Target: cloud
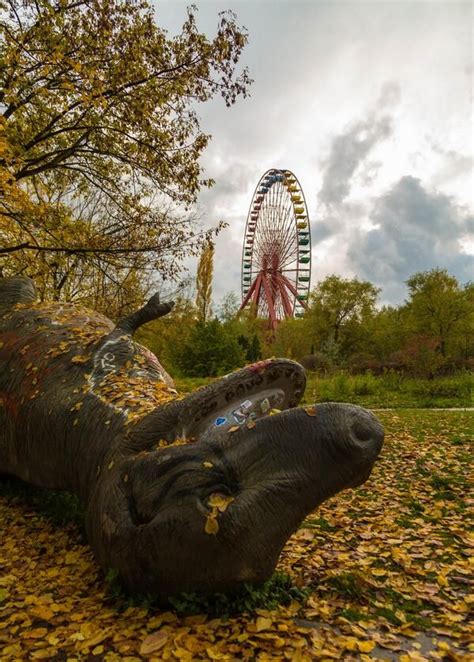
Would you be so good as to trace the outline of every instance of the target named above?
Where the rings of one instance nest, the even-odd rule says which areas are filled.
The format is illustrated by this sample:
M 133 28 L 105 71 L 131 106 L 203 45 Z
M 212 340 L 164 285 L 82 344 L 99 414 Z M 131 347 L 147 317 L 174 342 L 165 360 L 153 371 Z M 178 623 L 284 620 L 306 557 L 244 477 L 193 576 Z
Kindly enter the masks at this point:
M 393 131 L 392 120 L 389 110 L 398 103 L 400 94 L 399 87 L 394 83 L 388 83 L 383 86 L 379 99 L 366 119 L 360 120 L 352 124 L 342 133 L 333 138 L 328 158 L 323 163 L 323 182 L 319 194 L 319 201 L 325 205 L 330 206 L 340 205 L 350 194 L 352 180 L 356 172 L 376 145 L 391 136 Z M 370 179 L 374 178 L 374 169 L 378 164 L 371 164 Z
M 383 287 L 383 295 L 386 302 L 399 303 L 405 293 L 404 283 L 414 272 L 428 270 L 436 267 L 445 268 L 463 283 L 472 278 L 473 258 L 461 251 L 460 241 L 468 232 L 474 221 L 473 217 L 451 197 L 433 190 L 427 190 L 419 179 L 405 175 L 388 191 L 374 200 L 370 218 L 376 227 L 365 233 L 359 232 L 348 251 L 348 256 L 355 271 L 363 277 Z

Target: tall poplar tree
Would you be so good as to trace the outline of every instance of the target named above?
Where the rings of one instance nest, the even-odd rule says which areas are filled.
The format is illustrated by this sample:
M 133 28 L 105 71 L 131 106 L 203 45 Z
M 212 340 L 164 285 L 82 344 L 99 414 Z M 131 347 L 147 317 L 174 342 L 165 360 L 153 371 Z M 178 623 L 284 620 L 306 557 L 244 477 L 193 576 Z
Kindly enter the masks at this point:
M 213 243 L 209 240 L 207 244 L 202 251 L 198 266 L 196 284 L 196 305 L 198 313 L 198 320 L 205 324 L 209 319 L 211 314 L 212 290 L 213 265 L 214 247 Z

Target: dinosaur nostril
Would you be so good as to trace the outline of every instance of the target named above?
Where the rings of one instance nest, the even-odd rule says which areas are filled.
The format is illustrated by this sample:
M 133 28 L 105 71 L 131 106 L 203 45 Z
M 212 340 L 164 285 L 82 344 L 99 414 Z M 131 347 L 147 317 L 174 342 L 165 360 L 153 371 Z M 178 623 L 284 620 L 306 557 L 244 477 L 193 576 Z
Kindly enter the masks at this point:
M 353 423 L 352 427 L 352 431 L 357 440 L 363 442 L 371 440 L 374 436 L 374 432 L 373 425 L 370 425 L 368 421 L 358 420 Z

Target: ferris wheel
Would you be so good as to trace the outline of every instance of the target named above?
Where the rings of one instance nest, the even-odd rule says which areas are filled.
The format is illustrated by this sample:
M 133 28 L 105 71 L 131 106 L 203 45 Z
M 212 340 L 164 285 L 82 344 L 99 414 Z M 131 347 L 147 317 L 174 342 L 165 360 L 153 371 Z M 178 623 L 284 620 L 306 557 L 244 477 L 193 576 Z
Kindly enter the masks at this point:
M 242 268 L 241 272 L 242 300 L 241 309 L 251 305 L 258 317 L 267 318 L 270 329 L 274 330 L 279 321 L 287 317 L 300 317 L 306 307 L 310 288 L 311 268 L 311 244 L 310 223 L 303 191 L 295 175 L 290 170 L 271 169 L 262 176 L 255 190 L 249 210 L 245 231 L 242 255 Z

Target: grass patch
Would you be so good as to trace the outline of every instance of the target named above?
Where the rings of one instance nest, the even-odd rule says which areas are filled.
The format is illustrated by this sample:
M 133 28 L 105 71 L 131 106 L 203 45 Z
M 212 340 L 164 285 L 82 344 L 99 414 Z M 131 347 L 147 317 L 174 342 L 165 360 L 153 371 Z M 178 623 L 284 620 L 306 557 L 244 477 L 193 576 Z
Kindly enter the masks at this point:
M 320 529 L 322 531 L 332 531 L 336 528 L 332 525 L 323 517 L 313 517 L 309 518 L 306 518 L 301 525 L 300 528 Z
M 397 591 L 389 587 L 378 588 L 368 584 L 360 573 L 354 572 L 345 572 L 330 578 L 329 583 L 337 592 L 340 596 L 349 601 L 366 606 L 369 611 L 364 613 L 354 606 L 347 607 L 338 614 L 350 620 L 368 620 L 374 616 L 383 617 L 392 624 L 398 626 L 405 622 L 409 622 L 419 629 L 426 629 L 430 627 L 432 621 L 425 615 L 420 613 L 428 610 L 432 607 L 420 599 L 416 600 L 406 599 Z
M 195 593 L 183 593 L 169 597 L 167 606 L 172 608 L 179 617 L 201 614 L 205 614 L 212 617 L 225 618 L 244 613 L 252 614 L 261 609 L 271 610 L 281 606 L 286 606 L 295 601 L 304 606 L 310 592 L 309 588 L 302 589 L 294 585 L 289 575 L 281 572 L 276 572 L 265 582 L 261 584 L 254 584 L 246 583 L 237 591 L 226 593 L 217 593 L 206 595 Z M 116 571 L 110 570 L 106 577 L 110 596 L 117 600 L 116 607 L 120 612 L 130 607 L 142 607 L 153 610 L 163 608 L 163 604 L 150 595 L 132 594 L 127 593 L 121 584 Z

